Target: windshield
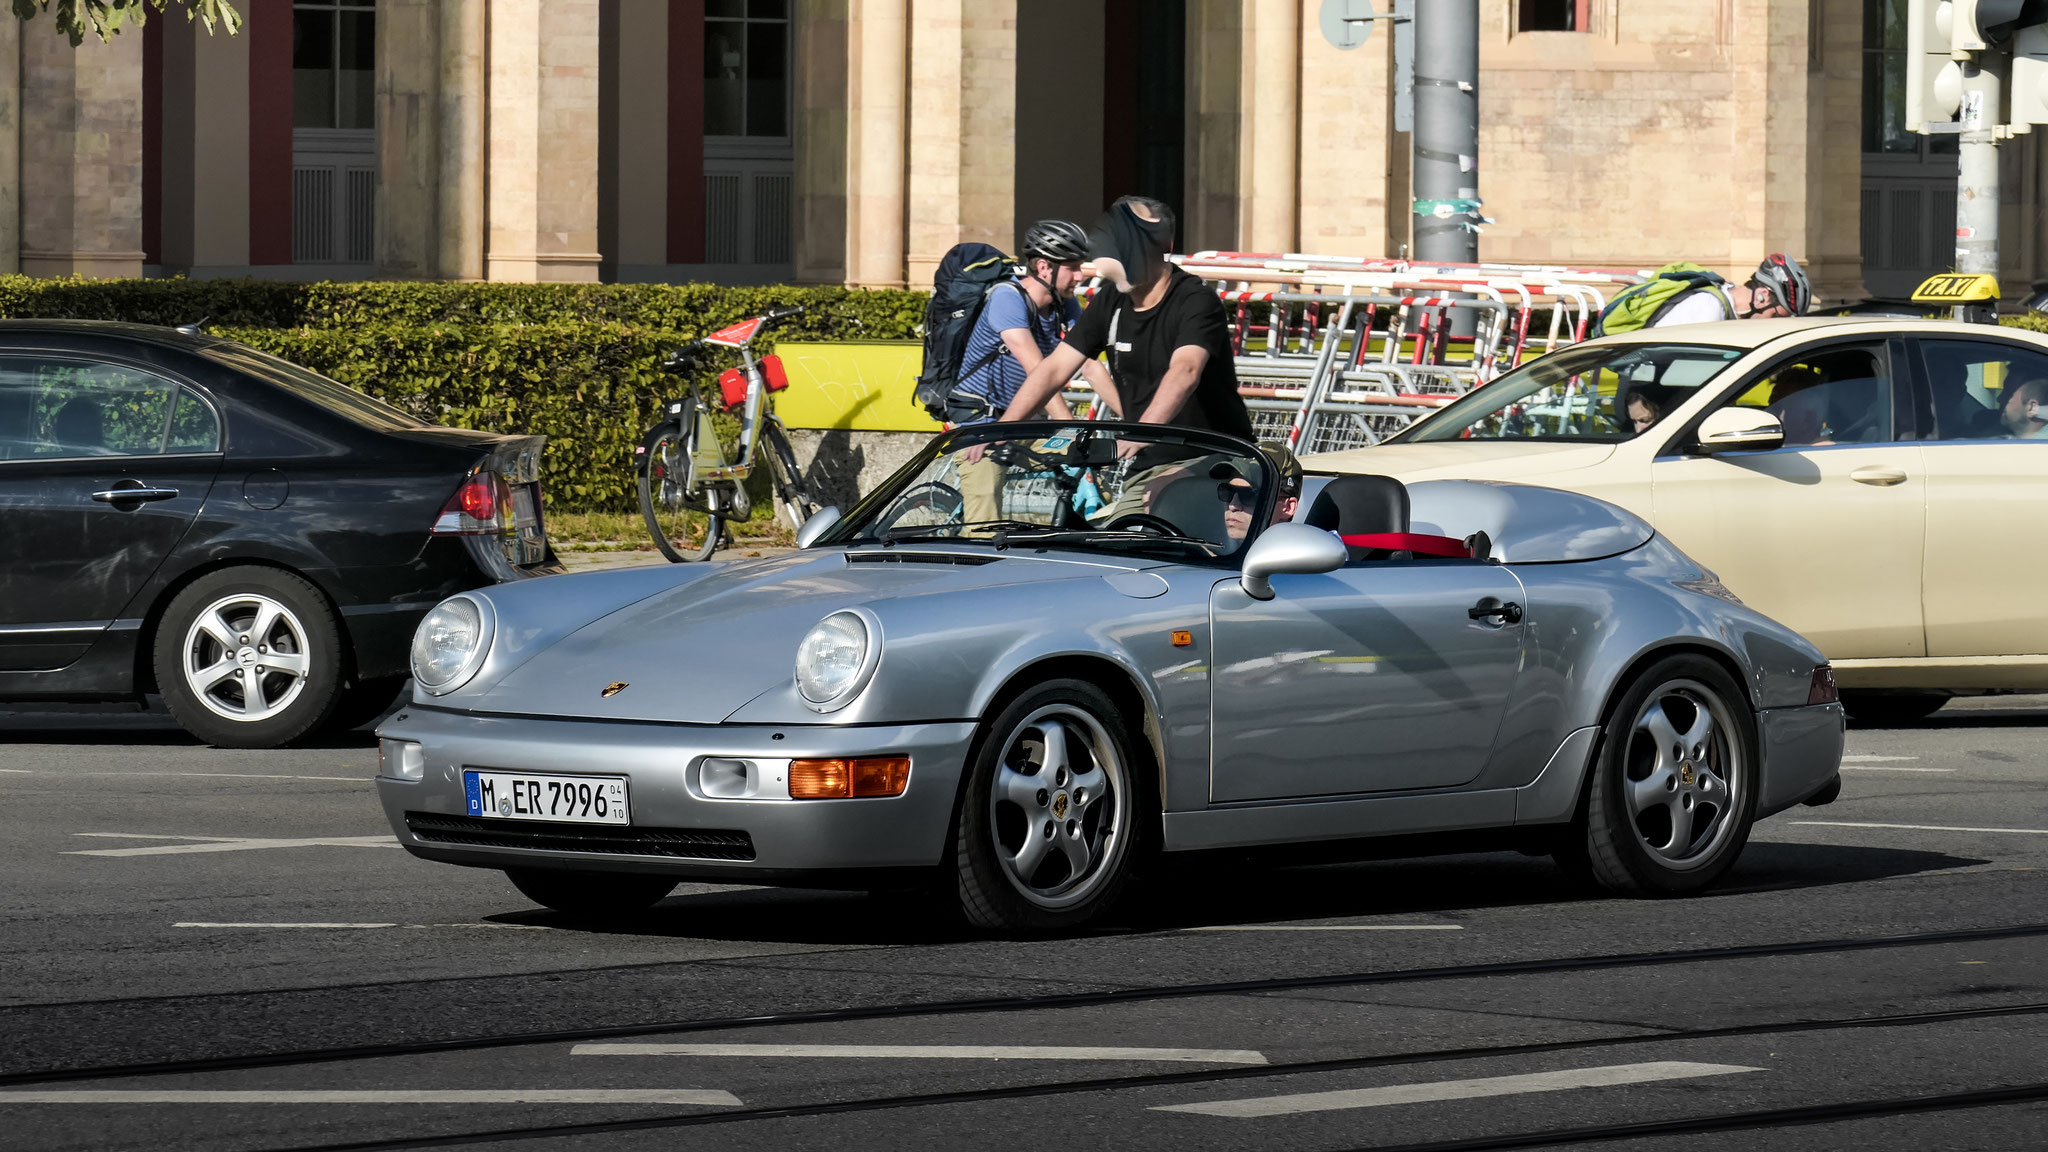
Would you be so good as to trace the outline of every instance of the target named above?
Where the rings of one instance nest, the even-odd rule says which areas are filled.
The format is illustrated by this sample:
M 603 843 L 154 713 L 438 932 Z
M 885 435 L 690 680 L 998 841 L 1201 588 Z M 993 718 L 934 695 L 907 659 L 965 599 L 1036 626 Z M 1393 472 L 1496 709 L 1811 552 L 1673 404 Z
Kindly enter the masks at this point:
M 1024 547 L 1062 547 L 1193 563 L 1221 561 L 1235 553 L 1269 519 L 1273 502 L 1267 463 L 1250 445 L 1226 437 L 1154 425 L 1042 422 L 971 425 L 936 439 L 915 461 L 866 498 L 821 542 L 835 544 L 938 542 L 999 550 Z
M 1723 368 L 1743 354 L 1740 349 L 1694 344 L 1621 343 L 1569 348 L 1546 355 L 1470 393 L 1415 426 L 1402 440 L 1406 442 L 1454 440 L 1534 440 L 1614 443 L 1633 439 L 1669 415 Z
M 282 358 L 240 344 L 220 343 L 198 349 L 201 355 L 279 386 L 338 415 L 377 430 L 396 430 L 423 427 L 425 422 L 391 405 Z

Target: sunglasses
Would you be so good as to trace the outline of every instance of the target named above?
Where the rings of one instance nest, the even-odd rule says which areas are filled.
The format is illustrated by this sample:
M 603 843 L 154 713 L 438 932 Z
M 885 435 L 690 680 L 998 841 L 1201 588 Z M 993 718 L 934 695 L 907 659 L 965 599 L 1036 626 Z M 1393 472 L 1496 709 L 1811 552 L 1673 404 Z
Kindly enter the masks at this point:
M 1250 510 L 1254 505 L 1257 491 L 1248 486 L 1240 486 L 1226 480 L 1218 484 L 1217 495 L 1218 499 L 1227 505 L 1240 506 Z

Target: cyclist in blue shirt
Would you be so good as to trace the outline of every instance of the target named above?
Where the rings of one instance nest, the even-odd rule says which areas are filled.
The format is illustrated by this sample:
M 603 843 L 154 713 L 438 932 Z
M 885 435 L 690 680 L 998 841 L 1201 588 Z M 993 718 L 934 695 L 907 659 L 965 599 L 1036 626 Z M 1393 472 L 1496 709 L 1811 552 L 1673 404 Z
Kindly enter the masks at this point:
M 981 399 L 984 409 L 960 423 L 977 423 L 997 419 L 1010 404 L 1030 372 L 1057 347 L 1081 312 L 1074 292 L 1083 278 L 1081 266 L 1088 253 L 1087 233 L 1074 222 L 1052 219 L 1035 222 L 1024 233 L 1021 249 L 1025 275 L 1018 281 L 993 287 L 962 354 L 963 369 L 956 395 L 964 393 Z M 962 464 L 961 491 L 966 522 L 998 519 L 996 491 L 1003 470 L 983 463 L 976 451 Z M 1117 408 L 1117 393 L 1102 363 L 1090 360 L 1080 369 L 1103 402 Z M 1056 390 L 1046 402 L 1045 411 L 1052 419 L 1073 420 L 1073 413 Z

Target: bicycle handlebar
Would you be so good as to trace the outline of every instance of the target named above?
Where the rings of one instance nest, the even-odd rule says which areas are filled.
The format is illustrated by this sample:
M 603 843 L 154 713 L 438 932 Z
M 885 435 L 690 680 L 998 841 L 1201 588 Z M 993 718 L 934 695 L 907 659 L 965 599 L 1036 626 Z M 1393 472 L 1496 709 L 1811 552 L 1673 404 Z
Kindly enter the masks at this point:
M 805 310 L 805 306 L 789 306 L 771 310 L 762 316 L 763 322 L 775 322 L 799 314 Z

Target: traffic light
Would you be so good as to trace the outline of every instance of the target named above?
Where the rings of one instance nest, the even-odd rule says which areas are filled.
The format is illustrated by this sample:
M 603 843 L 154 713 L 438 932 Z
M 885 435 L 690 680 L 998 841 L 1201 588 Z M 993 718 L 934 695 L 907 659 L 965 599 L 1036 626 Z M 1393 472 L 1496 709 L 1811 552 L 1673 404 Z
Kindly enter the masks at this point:
M 1952 49 L 1951 31 L 1958 4 L 1953 0 L 1908 0 L 1905 129 L 1912 132 L 1927 133 L 1931 125 L 1949 123 L 1960 109 L 1962 94 L 1962 74 L 1960 65 L 1950 58 Z
M 1957 59 L 1963 59 L 1966 53 L 1988 50 L 1993 44 L 2001 44 L 2012 35 L 2012 26 L 2030 5 L 2030 0 L 1951 0 L 1953 7 L 1951 22 L 1951 51 Z
M 2018 28 L 2013 35 L 2010 81 L 2010 125 L 2014 133 L 2030 132 L 2033 124 L 2048 124 L 2048 26 L 2035 25 Z

